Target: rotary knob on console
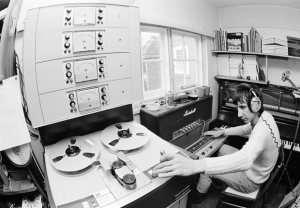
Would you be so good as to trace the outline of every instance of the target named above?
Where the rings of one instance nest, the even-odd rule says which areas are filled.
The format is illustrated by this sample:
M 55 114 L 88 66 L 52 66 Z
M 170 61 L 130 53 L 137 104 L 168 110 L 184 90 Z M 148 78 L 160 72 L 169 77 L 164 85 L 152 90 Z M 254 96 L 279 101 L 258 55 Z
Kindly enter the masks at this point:
M 103 101 L 107 100 L 107 95 L 103 95 L 101 96 L 102 100 L 105 100 Z
M 102 7 L 101 9 L 100 7 L 98 11 L 100 12 L 98 13 L 100 13 L 104 12 L 103 11 Z
M 65 37 L 66 40 L 69 40 L 70 39 L 70 35 L 68 34 L 66 34 Z
M 72 92 L 70 95 L 69 93 L 69 97 L 72 101 L 74 98 L 74 94 Z
M 65 17 L 66 21 L 70 21 L 71 20 L 71 16 L 67 16 Z
M 100 31 L 98 34 L 99 35 L 97 36 L 101 38 L 103 35 L 102 31 L 101 33 Z
M 98 19 L 101 20 L 103 19 L 103 14 L 99 14 Z
M 99 69 L 99 72 L 103 73 L 104 71 L 104 67 L 101 66 Z
M 71 107 L 74 108 L 76 103 L 73 101 L 71 101 L 70 104 Z
M 70 47 L 70 43 L 68 42 L 67 41 L 64 45 L 65 48 L 69 48 Z
M 66 75 L 69 79 L 72 75 L 72 72 L 68 71 L 66 74 Z
M 102 93 L 106 93 L 106 91 L 107 91 L 105 87 L 104 87 L 101 89 Z
M 99 62 L 99 64 L 104 64 L 104 60 L 102 59 L 100 59 Z
M 66 69 L 70 69 L 71 68 L 71 64 L 69 63 L 66 64 Z
M 103 44 L 103 40 L 98 40 L 98 45 L 102 45 Z

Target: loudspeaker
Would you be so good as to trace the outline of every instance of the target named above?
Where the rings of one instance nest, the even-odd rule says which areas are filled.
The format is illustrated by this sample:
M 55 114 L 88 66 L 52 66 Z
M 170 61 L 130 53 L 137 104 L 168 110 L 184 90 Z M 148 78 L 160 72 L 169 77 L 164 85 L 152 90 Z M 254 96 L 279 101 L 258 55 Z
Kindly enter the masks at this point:
M 253 88 L 250 88 L 250 92 L 255 96 L 251 98 L 251 108 L 252 112 L 256 113 L 257 112 L 261 109 L 261 102 L 259 98 L 256 94 Z

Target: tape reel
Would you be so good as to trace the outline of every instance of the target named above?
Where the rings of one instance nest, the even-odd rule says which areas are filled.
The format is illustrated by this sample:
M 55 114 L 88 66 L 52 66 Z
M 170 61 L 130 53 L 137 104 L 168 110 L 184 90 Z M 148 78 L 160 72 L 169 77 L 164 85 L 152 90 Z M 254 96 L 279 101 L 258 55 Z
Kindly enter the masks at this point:
M 67 138 L 56 143 L 54 148 L 50 151 L 49 156 L 50 161 L 53 167 L 58 170 L 67 173 L 74 173 L 88 168 L 92 163 L 96 161 L 99 155 L 100 151 L 99 146 L 92 141 L 86 136 L 75 137 Z
M 102 131 L 100 137 L 102 142 L 108 151 L 109 151 L 115 154 L 119 152 L 119 151 L 123 151 L 126 154 L 133 154 L 141 151 L 147 147 L 150 143 L 150 135 L 149 130 L 145 127 L 139 124 L 132 122 L 121 122 L 123 123 L 118 123 L 114 125 L 109 126 Z

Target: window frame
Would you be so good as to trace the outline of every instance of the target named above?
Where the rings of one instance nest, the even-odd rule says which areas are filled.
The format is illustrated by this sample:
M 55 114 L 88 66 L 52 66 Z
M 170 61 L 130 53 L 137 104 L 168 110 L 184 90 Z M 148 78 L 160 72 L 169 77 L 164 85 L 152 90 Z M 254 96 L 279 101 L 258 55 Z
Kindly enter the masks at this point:
M 177 29 L 152 25 L 142 24 L 140 27 L 140 32 L 155 32 L 159 33 L 162 38 L 160 45 L 161 62 L 162 76 L 162 85 L 161 89 L 148 92 L 144 92 L 144 80 L 142 84 L 143 86 L 143 99 L 144 101 L 157 99 L 163 97 L 169 90 L 174 94 L 185 91 L 189 88 L 192 88 L 203 84 L 205 76 L 203 68 L 203 50 L 202 45 L 203 37 L 202 35 L 187 31 L 184 31 Z M 175 74 L 175 61 L 179 61 L 181 60 L 187 62 L 192 61 L 197 64 L 197 68 L 196 83 L 190 83 L 186 85 L 182 85 L 175 90 L 174 76 Z M 183 36 L 183 40 L 186 37 L 194 38 L 196 41 L 196 57 L 192 59 L 174 59 L 173 43 L 173 35 L 178 35 Z M 155 59 L 145 61 L 141 55 L 142 69 L 143 71 L 143 64 L 146 62 L 154 61 Z M 185 51 L 187 50 L 186 48 L 187 46 L 185 44 Z M 144 74 L 142 71 L 142 77 Z M 184 57 L 186 54 L 184 52 Z

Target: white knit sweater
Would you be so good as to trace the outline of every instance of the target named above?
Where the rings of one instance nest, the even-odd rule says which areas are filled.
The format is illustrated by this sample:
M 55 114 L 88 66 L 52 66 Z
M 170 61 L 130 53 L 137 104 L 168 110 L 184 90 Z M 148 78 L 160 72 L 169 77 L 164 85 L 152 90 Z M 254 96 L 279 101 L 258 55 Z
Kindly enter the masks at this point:
M 267 180 L 271 171 L 275 165 L 277 160 L 278 154 L 278 148 L 281 144 L 279 131 L 275 121 L 272 115 L 268 112 L 264 111 L 256 124 L 252 130 L 252 128 L 250 123 L 240 126 L 230 128 L 225 130 L 225 135 L 249 135 L 249 138 L 245 145 L 238 152 L 228 155 L 219 157 L 205 158 L 207 168 L 206 169 L 205 174 L 221 174 L 241 171 L 245 171 L 248 178 L 256 184 L 260 184 Z M 272 136 L 270 127 L 274 136 Z

